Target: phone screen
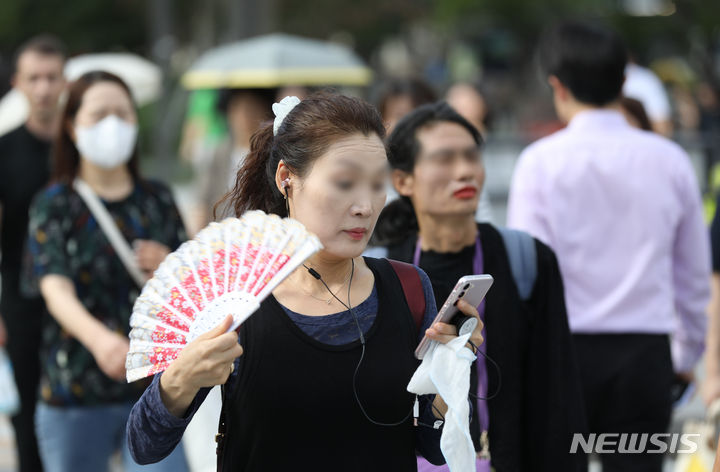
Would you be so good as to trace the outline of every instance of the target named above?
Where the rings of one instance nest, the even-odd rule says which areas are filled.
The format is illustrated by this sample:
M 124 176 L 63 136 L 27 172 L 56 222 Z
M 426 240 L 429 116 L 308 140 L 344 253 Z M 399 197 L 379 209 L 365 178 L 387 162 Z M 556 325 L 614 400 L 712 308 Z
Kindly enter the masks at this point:
M 456 284 L 454 288 L 440 309 L 433 323 L 441 322 L 450 323 L 452 319 L 459 311 L 455 305 L 459 299 L 463 299 L 472 305 L 478 307 L 486 295 L 493 283 L 494 279 L 488 274 L 481 274 L 461 277 Z M 424 336 L 415 352 L 415 357 L 421 360 L 435 342 Z

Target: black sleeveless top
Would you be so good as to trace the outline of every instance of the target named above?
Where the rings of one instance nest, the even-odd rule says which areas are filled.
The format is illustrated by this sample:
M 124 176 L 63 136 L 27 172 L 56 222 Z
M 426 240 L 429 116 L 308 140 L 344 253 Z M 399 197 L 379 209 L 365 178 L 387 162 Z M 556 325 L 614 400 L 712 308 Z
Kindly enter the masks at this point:
M 361 412 L 354 395 L 352 381 L 362 350 L 359 340 L 340 346 L 322 344 L 304 333 L 287 315 L 271 295 L 262 303 L 258 312 L 243 324 L 240 333 L 244 354 L 241 358 L 237 382 L 225 405 L 227 430 L 222 459 L 222 471 L 279 471 L 298 470 L 327 471 L 416 471 L 415 438 L 411 416 L 399 426 L 389 427 L 373 425 Z M 366 258 L 366 262 L 374 275 L 379 301 L 377 318 L 367 334 L 365 355 L 357 377 L 357 392 L 364 408 L 373 420 L 384 423 L 396 423 L 411 413 L 414 397 L 405 389 L 418 364 L 412 353 L 417 344 L 413 321 L 399 281 L 387 260 Z

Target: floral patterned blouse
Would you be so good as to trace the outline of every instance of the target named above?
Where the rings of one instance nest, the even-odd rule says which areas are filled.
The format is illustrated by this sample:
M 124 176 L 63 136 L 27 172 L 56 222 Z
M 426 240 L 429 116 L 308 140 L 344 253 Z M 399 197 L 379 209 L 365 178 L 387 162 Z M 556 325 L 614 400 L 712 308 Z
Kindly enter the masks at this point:
M 87 310 L 111 330 L 125 335 L 129 333 L 129 321 L 133 305 L 140 292 L 80 196 L 68 184 L 53 184 L 37 195 L 30 209 L 29 237 L 23 289 L 29 294 L 38 292 L 38 282 L 44 275 L 55 274 L 66 276 L 73 281 L 78 298 Z M 143 382 L 129 384 L 112 380 L 101 371 L 90 352 L 64 330 L 47 312 L 43 324 L 41 357 L 42 373 L 40 394 L 42 401 L 55 406 L 84 406 L 137 401 L 147 384 Z M 174 250 L 186 239 L 185 229 L 169 189 L 162 184 L 152 181 L 137 182 L 130 196 L 120 201 L 103 202 L 126 240 L 147 239 L 159 242 Z

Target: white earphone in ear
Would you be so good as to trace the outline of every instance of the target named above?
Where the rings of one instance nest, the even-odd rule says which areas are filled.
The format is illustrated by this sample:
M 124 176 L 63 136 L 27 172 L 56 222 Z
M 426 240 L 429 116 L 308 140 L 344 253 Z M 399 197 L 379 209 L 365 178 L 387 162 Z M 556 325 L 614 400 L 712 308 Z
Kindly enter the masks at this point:
M 288 187 L 289 187 L 290 183 L 290 178 L 287 178 L 282 181 L 281 182 L 281 187 L 284 189 Z

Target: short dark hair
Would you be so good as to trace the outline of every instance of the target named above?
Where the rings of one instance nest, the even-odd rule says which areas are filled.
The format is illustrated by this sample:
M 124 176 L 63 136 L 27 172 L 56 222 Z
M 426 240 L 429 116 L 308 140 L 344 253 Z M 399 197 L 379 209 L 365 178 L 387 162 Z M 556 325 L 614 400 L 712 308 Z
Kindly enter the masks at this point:
M 420 106 L 402 118 L 395 127 L 387 140 L 388 158 L 391 168 L 401 170 L 408 173 L 412 173 L 416 164 L 418 156 L 421 150 L 420 143 L 417 137 L 418 131 L 432 125 L 445 122 L 458 124 L 468 131 L 479 148 L 483 144 L 483 140 L 478 130 L 454 109 L 443 101 Z M 417 218 L 410 197 L 402 196 L 390 203 L 382 210 L 371 239 L 371 245 L 386 246 L 396 244 L 404 240 L 411 234 L 418 231 Z
M 597 25 L 574 21 L 561 23 L 545 33 L 541 41 L 540 52 L 541 65 L 547 75 L 554 75 L 573 95 L 580 102 L 597 106 L 603 106 L 619 98 L 624 80 L 624 73 L 627 61 L 627 49 L 621 38 L 613 31 Z
M 420 151 L 420 144 L 417 138 L 417 133 L 419 129 L 438 123 L 445 122 L 455 123 L 466 129 L 478 146 L 482 145 L 483 141 L 479 131 L 448 104 L 444 100 L 419 106 L 400 120 L 388 138 L 388 146 L 390 166 L 394 169 L 398 169 L 411 173 L 415 166 L 417 157 Z
M 17 66 L 20 56 L 27 52 L 35 52 L 42 55 L 57 56 L 61 58 L 63 62 L 67 59 L 67 54 L 65 45 L 60 39 L 50 34 L 40 34 L 29 39 L 22 44 L 15 52 L 13 63 L 14 70 L 17 71 Z

